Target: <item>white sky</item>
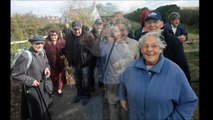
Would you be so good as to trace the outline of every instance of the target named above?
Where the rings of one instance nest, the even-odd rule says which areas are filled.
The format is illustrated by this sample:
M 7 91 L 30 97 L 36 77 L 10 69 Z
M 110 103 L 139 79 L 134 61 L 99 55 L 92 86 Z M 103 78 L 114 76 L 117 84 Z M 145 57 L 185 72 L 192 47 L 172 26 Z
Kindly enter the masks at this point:
M 31 11 L 33 14 L 41 16 L 49 15 L 53 16 L 57 16 L 61 17 L 63 9 L 65 8 L 65 2 L 61 0 L 62 1 L 58 1 L 54 0 L 55 1 L 50 0 L 46 1 L 34 0 L 11 0 L 11 15 L 15 13 L 23 14 Z M 126 0 L 113 0 L 109 1 L 101 0 L 96 0 L 97 5 L 99 2 L 103 4 L 107 4 L 105 3 L 110 2 L 114 5 L 117 5 L 119 11 L 128 12 L 130 12 L 139 8 L 147 7 L 152 10 L 165 5 L 176 4 L 177 6 L 184 7 L 199 7 L 199 0 L 166 0 L 168 1 L 160 0 L 134 0 L 130 1 Z

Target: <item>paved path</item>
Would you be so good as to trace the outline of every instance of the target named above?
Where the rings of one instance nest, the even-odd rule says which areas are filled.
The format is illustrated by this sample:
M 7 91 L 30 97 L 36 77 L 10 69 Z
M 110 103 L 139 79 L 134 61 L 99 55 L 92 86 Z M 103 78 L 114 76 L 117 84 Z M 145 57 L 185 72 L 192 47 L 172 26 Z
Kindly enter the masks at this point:
M 96 92 L 95 92 L 91 94 L 91 98 L 88 104 L 84 106 L 82 105 L 82 101 L 81 101 L 78 103 L 73 103 L 72 101 L 74 97 L 76 94 L 76 90 L 75 86 L 72 87 L 68 85 L 66 85 L 63 89 L 63 96 L 59 97 L 56 93 L 53 98 L 54 99 L 54 103 L 51 109 L 54 111 L 54 115 L 53 113 L 52 118 L 54 120 L 107 120 L 108 118 L 107 114 L 108 112 L 106 99 L 102 97 L 101 90 L 100 88 L 96 87 Z

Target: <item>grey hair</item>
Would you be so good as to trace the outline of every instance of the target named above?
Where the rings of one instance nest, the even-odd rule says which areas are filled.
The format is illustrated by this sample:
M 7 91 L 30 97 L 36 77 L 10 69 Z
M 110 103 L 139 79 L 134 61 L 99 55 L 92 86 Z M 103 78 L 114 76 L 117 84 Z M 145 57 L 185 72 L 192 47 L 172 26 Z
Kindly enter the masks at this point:
M 117 18 L 114 23 L 114 25 L 123 24 L 124 24 L 126 28 L 131 28 L 131 25 L 129 20 L 125 18 Z
M 176 19 L 180 19 L 180 14 L 176 12 L 172 12 L 168 17 L 169 21 L 171 21 Z
M 156 38 L 156 40 L 159 45 L 161 50 L 165 49 L 167 45 L 165 41 L 164 40 L 164 36 L 160 33 L 162 33 L 162 29 L 161 31 L 155 32 L 149 32 L 147 33 L 139 39 L 139 45 L 140 49 L 141 49 L 144 43 L 144 41 L 148 36 L 152 36 Z
M 110 26 L 107 30 L 106 36 L 109 36 L 115 38 L 115 37 L 114 33 L 119 31 L 120 32 L 118 27 L 116 26 Z

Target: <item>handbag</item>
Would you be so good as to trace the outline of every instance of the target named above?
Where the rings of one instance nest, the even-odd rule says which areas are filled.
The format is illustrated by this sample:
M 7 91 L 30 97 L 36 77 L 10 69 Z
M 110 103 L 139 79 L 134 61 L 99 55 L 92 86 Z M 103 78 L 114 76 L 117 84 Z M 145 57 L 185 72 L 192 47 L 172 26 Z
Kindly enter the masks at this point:
M 53 90 L 53 85 L 52 80 L 48 77 L 44 77 L 44 89 L 48 94 L 52 94 Z

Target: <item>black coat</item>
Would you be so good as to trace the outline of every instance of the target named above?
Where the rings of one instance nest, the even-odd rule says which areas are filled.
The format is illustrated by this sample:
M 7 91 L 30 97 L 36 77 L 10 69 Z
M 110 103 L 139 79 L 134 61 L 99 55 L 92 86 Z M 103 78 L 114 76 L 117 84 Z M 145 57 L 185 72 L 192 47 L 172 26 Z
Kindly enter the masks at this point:
M 62 52 L 64 51 L 65 56 L 66 56 L 70 66 L 79 66 L 77 65 L 87 66 L 91 64 L 92 56 L 96 54 L 95 48 L 96 48 L 95 44 L 95 40 L 94 36 L 90 33 L 82 30 L 82 34 L 79 36 L 74 36 L 72 33 L 68 35 L 66 39 L 67 39 L 64 50 L 62 50 Z
M 42 81 L 42 77 L 44 73 L 44 69 L 47 67 L 49 68 L 48 60 L 47 60 L 46 56 L 40 54 L 40 55 L 35 54 L 32 49 L 31 47 L 29 50 L 32 54 L 32 62 L 28 70 L 26 64 L 28 60 L 28 55 L 27 53 L 23 53 L 17 60 L 15 67 L 15 68 L 12 69 L 11 74 L 12 79 L 15 80 L 19 81 L 22 86 L 21 111 L 22 112 L 21 114 L 22 120 L 26 120 L 27 118 L 31 116 L 31 119 L 29 120 L 50 120 L 46 117 L 48 117 L 47 111 L 45 108 L 44 103 L 41 98 L 44 98 L 46 105 L 50 107 L 53 101 L 45 91 L 44 93 L 44 85 Z M 38 87 L 33 87 L 32 84 L 35 79 L 40 81 L 40 83 L 39 87 L 41 91 L 41 94 L 39 94 Z M 26 89 L 22 89 L 24 85 Z M 26 70 L 26 74 L 25 72 Z
M 168 58 L 177 64 L 182 69 L 186 76 L 189 82 L 191 79 L 190 73 L 189 69 L 189 66 L 186 56 L 185 56 L 183 44 L 180 42 L 176 36 L 169 33 L 163 32 L 164 39 L 167 45 L 163 52 L 164 56 Z
M 47 106 L 48 110 L 52 105 L 53 103 L 53 99 L 49 96 L 47 92 L 44 91 L 44 83 L 42 82 L 41 81 L 39 87 L 31 87 L 25 86 L 25 89 L 23 84 L 22 86 L 22 90 L 21 109 L 21 119 L 23 120 L 27 120 L 25 119 L 30 118 L 30 120 L 50 120 L 48 113 L 46 108 Z M 46 105 L 46 107 L 45 108 L 45 103 Z

